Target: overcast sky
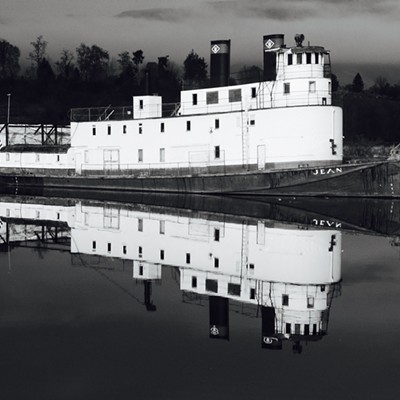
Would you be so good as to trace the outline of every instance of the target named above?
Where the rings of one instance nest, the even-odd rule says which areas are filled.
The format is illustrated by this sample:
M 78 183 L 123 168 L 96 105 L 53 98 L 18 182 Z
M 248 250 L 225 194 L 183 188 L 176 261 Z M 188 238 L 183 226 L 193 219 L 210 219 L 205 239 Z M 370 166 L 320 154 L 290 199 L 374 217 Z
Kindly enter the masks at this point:
M 155 60 L 160 56 L 169 55 L 171 60 L 181 63 L 192 48 L 208 62 L 210 39 L 232 39 L 231 54 L 232 64 L 243 62 L 262 65 L 262 36 L 271 33 L 284 33 L 286 45 L 293 45 L 295 33 L 302 33 L 311 44 L 324 46 L 332 51 L 332 62 L 400 64 L 400 48 L 399 44 L 400 28 L 400 0 L 199 0 L 0 0 L 0 38 L 7 40 L 22 49 L 21 62 L 26 59 L 31 48 L 29 43 L 41 34 L 48 43 L 48 52 L 54 62 L 58 59 L 61 51 L 65 48 L 73 51 L 81 42 L 90 45 L 95 44 L 105 49 L 114 57 L 124 50 L 131 51 L 143 49 L 146 62 Z

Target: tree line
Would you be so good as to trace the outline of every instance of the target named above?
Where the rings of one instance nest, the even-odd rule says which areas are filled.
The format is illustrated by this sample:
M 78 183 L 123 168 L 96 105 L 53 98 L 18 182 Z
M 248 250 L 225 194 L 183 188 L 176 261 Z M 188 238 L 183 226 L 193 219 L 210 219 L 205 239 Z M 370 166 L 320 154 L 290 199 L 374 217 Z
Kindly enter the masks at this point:
M 10 118 L 10 123 L 44 123 L 69 124 L 68 111 L 72 108 L 130 104 L 134 95 L 157 93 L 163 97 L 163 101 L 169 103 L 179 102 L 179 96 L 181 88 L 207 87 L 208 83 L 207 62 L 192 49 L 181 66 L 170 60 L 168 55 L 158 57 L 157 62 L 145 62 L 145 55 L 142 49 L 121 52 L 115 60 L 111 59 L 108 51 L 96 45 L 88 45 L 81 43 L 73 52 L 63 48 L 57 61 L 50 63 L 47 51 L 48 42 L 40 35 L 30 43 L 31 47 L 28 58 L 30 64 L 24 73 L 21 72 L 20 59 L 21 54 L 19 48 L 5 40 L 0 40 L 0 122 L 6 123 L 8 102 L 10 94 L 12 104 Z M 341 86 L 336 76 L 332 73 L 332 90 L 334 103 L 343 107 L 344 117 L 344 132 L 346 139 L 351 141 L 368 140 L 375 142 L 400 142 L 400 84 L 389 84 L 386 78 L 378 76 L 371 87 L 366 89 L 361 75 L 357 72 L 351 84 Z M 262 81 L 262 69 L 253 65 L 242 67 L 231 79 L 231 84 Z

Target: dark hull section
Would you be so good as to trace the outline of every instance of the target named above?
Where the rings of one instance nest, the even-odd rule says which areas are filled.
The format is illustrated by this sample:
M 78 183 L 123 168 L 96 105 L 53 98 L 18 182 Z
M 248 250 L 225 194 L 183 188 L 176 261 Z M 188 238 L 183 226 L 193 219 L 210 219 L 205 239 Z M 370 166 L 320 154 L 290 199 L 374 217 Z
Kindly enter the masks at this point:
M 295 227 L 303 226 L 319 229 L 334 229 L 395 237 L 400 238 L 400 200 L 390 199 L 358 198 L 339 198 L 275 197 L 252 197 L 240 198 L 229 196 L 213 196 L 135 192 L 122 191 L 118 192 L 92 190 L 92 191 L 49 188 L 22 188 L 16 197 L 12 192 L 12 188 L 1 192 L 0 201 L 54 205 L 73 206 L 79 201 L 85 204 L 102 207 L 106 204 L 115 208 L 144 210 L 160 214 L 164 213 L 182 216 L 199 216 L 227 222 L 236 222 L 240 223 L 245 220 L 250 224 L 256 224 L 261 220 L 272 226 L 277 223 L 289 224 Z
M 64 176 L 0 175 L 0 184 L 14 187 L 17 192 L 19 188 L 30 187 L 65 188 L 72 189 L 125 191 L 175 193 L 247 195 L 300 196 L 383 197 L 400 197 L 400 162 L 382 162 L 354 165 L 346 165 L 270 171 L 264 171 L 224 174 L 213 174 L 178 176 L 147 176 L 143 175 L 133 176 Z

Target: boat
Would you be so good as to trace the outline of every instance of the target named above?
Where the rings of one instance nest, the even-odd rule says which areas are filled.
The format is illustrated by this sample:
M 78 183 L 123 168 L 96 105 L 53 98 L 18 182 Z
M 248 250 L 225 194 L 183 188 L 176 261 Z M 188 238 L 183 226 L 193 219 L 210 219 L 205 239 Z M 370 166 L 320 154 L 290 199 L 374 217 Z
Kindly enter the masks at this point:
M 210 41 L 210 85 L 206 88 L 192 88 L 181 91 L 179 104 L 163 104 L 161 96 L 154 94 L 134 96 L 131 106 L 72 109 L 70 115 L 70 146 L 58 145 L 49 150 L 48 146 L 13 146 L 8 143 L 0 149 L 0 184 L 17 188 L 37 186 L 75 188 L 98 190 L 240 195 L 395 197 L 400 197 L 400 163 L 398 158 L 348 163 L 343 163 L 343 147 L 342 108 L 332 105 L 332 92 L 330 51 L 321 46 L 303 45 L 304 35 L 297 34 L 293 46 L 286 46 L 283 33 L 263 36 L 263 77 L 257 82 L 246 83 L 234 82 L 230 79 L 230 40 Z

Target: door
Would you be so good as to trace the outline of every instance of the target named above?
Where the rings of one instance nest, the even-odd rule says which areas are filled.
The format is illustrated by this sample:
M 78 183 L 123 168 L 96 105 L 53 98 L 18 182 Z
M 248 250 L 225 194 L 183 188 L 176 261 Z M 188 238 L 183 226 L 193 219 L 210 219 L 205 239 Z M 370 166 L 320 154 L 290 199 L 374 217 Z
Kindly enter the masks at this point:
M 257 161 L 258 169 L 260 170 L 264 170 L 265 168 L 265 162 L 266 154 L 265 145 L 258 145 L 257 148 Z

